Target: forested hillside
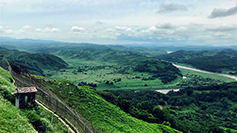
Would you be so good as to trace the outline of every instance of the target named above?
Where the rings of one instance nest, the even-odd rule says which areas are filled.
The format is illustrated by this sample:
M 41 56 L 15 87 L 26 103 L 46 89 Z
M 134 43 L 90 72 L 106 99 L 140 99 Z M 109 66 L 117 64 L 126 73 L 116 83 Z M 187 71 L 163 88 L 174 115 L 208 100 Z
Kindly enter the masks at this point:
M 156 57 L 160 59 L 172 62 L 183 63 L 188 64 L 200 69 L 209 71 L 214 72 L 230 74 L 237 75 L 237 51 L 229 49 L 230 50 L 223 50 L 203 51 L 185 51 L 183 50 L 174 52 L 169 54 L 157 56 Z
M 10 50 L 3 48 L 0 47 L 0 66 L 5 66 L 3 67 L 7 68 L 7 64 L 5 59 L 9 60 L 10 63 L 14 63 L 15 65 L 19 66 L 27 72 L 30 73 L 40 75 L 44 75 L 44 70 L 57 70 L 62 68 L 66 68 L 66 67 L 68 64 L 61 59 L 53 55 L 46 54 L 42 53 L 31 53 L 15 50 Z
M 172 127 L 176 127 L 180 130 L 186 132 L 190 132 L 203 133 L 212 131 L 220 133 L 224 132 L 237 132 L 237 125 L 236 121 L 237 115 L 237 82 L 231 83 L 225 83 L 221 85 L 208 86 L 204 87 L 197 87 L 193 88 L 189 87 L 181 90 L 177 92 L 171 91 L 166 95 L 155 91 L 156 90 L 114 90 L 108 91 L 121 98 L 126 99 L 127 107 L 133 108 L 132 106 L 136 107 L 143 114 L 134 114 L 134 109 L 129 111 L 133 115 L 145 121 L 156 123 L 159 123 L 165 120 L 170 122 Z M 113 103 L 116 98 L 111 95 L 107 94 L 103 94 L 104 98 Z M 153 113 L 159 110 L 161 115 L 157 116 Z M 152 114 L 156 118 L 150 117 Z

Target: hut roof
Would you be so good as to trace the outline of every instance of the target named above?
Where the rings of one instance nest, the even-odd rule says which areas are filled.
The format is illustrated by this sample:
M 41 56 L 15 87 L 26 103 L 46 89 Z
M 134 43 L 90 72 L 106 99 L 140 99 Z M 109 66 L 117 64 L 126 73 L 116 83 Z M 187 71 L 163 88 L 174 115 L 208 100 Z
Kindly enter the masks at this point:
M 34 87 L 23 87 L 15 89 L 17 90 L 17 93 L 30 93 L 37 92 L 37 89 Z

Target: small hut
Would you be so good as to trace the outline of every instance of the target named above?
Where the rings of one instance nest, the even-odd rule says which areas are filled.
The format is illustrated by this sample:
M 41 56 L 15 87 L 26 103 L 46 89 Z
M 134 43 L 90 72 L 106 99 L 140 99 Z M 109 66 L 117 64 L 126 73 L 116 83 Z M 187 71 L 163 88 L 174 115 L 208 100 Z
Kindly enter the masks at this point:
M 27 105 L 31 105 L 31 104 L 35 103 L 35 95 L 37 91 L 38 90 L 34 87 L 19 87 L 21 88 L 16 88 L 17 91 L 10 94 L 15 95 L 15 106 L 19 108 L 23 108 L 27 106 Z

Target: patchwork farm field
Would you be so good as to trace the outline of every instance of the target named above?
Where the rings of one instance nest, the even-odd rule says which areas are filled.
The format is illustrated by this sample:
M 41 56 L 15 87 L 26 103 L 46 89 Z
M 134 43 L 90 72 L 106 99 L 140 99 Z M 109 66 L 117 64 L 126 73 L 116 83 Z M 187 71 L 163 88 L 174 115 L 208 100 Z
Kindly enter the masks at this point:
M 58 71 L 52 71 L 46 70 L 44 71 L 46 76 L 53 79 L 66 79 L 71 81 L 80 86 L 85 85 L 91 85 L 95 87 L 99 90 L 123 89 L 133 89 L 162 88 L 172 88 L 176 86 L 177 82 L 178 81 L 183 79 L 180 77 L 166 84 L 162 83 L 162 81 L 158 78 L 151 80 L 150 78 L 154 75 L 146 72 L 135 72 L 128 66 L 117 66 L 110 64 L 109 66 L 107 62 L 107 64 L 103 66 L 98 64 L 97 62 L 94 62 L 95 65 L 99 65 L 99 66 L 82 66 L 82 61 L 81 63 L 80 61 L 80 67 L 78 68 L 70 66 L 66 69 L 62 69 Z M 89 62 L 84 62 L 84 64 L 83 65 L 92 64 Z

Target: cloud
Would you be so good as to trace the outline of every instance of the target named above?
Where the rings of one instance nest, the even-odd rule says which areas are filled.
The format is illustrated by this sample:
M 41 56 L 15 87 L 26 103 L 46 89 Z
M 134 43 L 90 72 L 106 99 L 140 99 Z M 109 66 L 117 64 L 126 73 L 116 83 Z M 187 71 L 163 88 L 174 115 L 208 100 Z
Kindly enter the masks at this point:
M 44 31 L 47 32 L 59 32 L 61 30 L 57 28 L 51 28 L 53 29 L 49 28 L 45 28 Z
M 159 7 L 161 8 L 156 12 L 159 13 L 167 13 L 177 11 L 186 11 L 187 9 L 188 8 L 184 5 L 171 3 L 161 3 Z
M 25 25 L 24 27 L 23 25 L 23 29 L 29 29 L 31 27 L 29 25 Z
M 210 16 L 207 17 L 209 18 L 213 18 L 224 17 L 231 16 L 237 14 L 237 3 L 235 6 L 228 9 L 221 9 L 215 8 L 212 12 Z
M 171 24 L 172 23 L 166 23 L 162 24 L 158 24 L 157 23 L 156 28 L 161 29 L 172 29 L 176 28 L 176 26 Z
M 122 31 L 127 29 L 127 27 L 115 26 L 115 29 L 119 31 Z
M 39 28 L 36 28 L 37 33 L 38 32 L 41 32 L 43 30 Z
M 27 25 L 26 25 L 22 27 L 22 29 L 18 30 L 22 33 L 32 32 L 32 30 L 31 26 Z
M 7 29 L 5 32 L 9 34 L 14 32 L 13 31 L 12 29 L 11 29 Z
M 96 21 L 95 24 L 97 25 L 101 25 L 106 24 L 100 21 Z
M 217 26 L 208 27 L 207 26 L 205 30 L 207 31 L 222 32 L 234 31 L 237 30 L 237 25 L 215 25 Z
M 53 32 L 57 32 L 61 31 L 57 28 L 52 28 L 51 32 L 52 31 Z
M 72 26 L 71 31 L 76 32 L 84 31 L 85 29 L 82 27 Z

